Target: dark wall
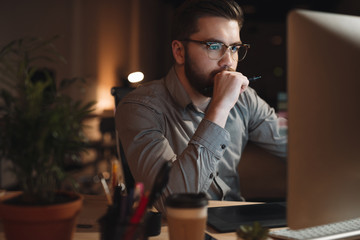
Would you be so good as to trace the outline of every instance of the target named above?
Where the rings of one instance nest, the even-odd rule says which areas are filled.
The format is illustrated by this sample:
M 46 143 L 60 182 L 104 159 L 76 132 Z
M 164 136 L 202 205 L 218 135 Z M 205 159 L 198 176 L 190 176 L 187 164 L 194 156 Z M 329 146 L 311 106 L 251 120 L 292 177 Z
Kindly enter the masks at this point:
M 0 11 L 0 26 L 2 30 L 0 37 L 0 44 L 4 44 L 9 41 L 19 37 L 28 36 L 41 36 L 46 38 L 58 34 L 63 37 L 56 42 L 57 47 L 67 60 L 69 64 L 59 67 L 56 76 L 85 76 L 88 80 L 88 89 L 86 97 L 92 100 L 103 101 L 106 97 L 110 105 L 101 107 L 99 103 L 99 109 L 108 108 L 112 103 L 110 88 L 114 85 L 121 85 L 123 80 L 131 71 L 138 70 L 144 72 L 146 81 L 157 79 L 165 75 L 173 63 L 170 38 L 171 23 L 175 8 L 184 0 L 106 0 L 102 1 L 92 0 L 69 0 L 55 1 L 51 4 L 44 0 L 2 0 Z M 327 0 L 325 4 L 317 0 L 289 0 L 285 1 L 273 0 L 237 0 L 244 10 L 245 22 L 241 35 L 243 42 L 251 44 L 251 48 L 245 60 L 240 63 L 238 69 L 247 76 L 262 75 L 262 79 L 250 84 L 271 106 L 277 108 L 279 93 L 286 92 L 286 17 L 289 11 L 294 8 L 304 8 L 313 10 L 360 15 L 360 0 Z M 133 12 L 139 13 L 139 19 L 135 18 Z M 105 97 L 100 90 L 107 94 Z

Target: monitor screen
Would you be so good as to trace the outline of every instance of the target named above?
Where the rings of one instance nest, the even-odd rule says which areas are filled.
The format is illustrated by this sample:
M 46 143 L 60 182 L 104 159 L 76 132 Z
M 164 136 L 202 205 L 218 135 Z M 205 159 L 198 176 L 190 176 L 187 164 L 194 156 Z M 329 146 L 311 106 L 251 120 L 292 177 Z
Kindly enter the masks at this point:
M 353 218 L 360 217 L 360 17 L 304 10 L 292 10 L 289 14 L 287 20 L 288 102 L 288 130 L 289 134 L 288 159 L 288 209 L 287 214 L 288 226 L 293 229 L 315 226 Z

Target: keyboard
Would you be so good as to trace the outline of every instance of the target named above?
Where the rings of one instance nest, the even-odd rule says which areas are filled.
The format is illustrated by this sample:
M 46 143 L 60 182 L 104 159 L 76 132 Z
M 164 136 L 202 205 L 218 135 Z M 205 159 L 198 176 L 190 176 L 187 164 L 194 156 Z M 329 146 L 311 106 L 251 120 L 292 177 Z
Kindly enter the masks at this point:
M 324 240 L 343 239 L 347 238 L 356 239 L 360 239 L 360 218 L 355 218 L 357 219 L 353 219 L 334 223 L 312 227 L 301 229 L 296 230 L 286 229 L 281 229 L 270 231 L 269 235 L 274 238 L 278 239 L 297 240 Z M 357 238 L 352 238 L 357 236 Z

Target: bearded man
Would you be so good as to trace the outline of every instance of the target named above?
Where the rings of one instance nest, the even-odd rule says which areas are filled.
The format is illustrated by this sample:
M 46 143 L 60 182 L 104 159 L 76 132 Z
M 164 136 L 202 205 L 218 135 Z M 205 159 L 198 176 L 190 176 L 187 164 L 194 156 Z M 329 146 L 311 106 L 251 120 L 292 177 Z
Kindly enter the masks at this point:
M 249 140 L 279 157 L 286 157 L 287 138 L 279 133 L 279 119 L 272 108 L 250 88 L 248 78 L 236 70 L 238 65 L 244 59 L 250 45 L 241 42 L 240 33 L 243 22 L 243 13 L 238 4 L 232 0 L 191 0 L 184 2 L 176 12 L 172 30 L 172 51 L 175 64 L 164 78 L 146 83 L 126 96 L 119 105 L 116 112 L 116 126 L 132 174 L 137 182 L 143 182 L 147 190 L 151 189 L 157 173 L 165 161 L 171 161 L 173 164 L 167 186 L 154 206 L 163 212 L 165 199 L 169 194 L 185 192 L 197 193 L 204 192 L 213 200 L 242 200 L 237 168 L 243 151 Z

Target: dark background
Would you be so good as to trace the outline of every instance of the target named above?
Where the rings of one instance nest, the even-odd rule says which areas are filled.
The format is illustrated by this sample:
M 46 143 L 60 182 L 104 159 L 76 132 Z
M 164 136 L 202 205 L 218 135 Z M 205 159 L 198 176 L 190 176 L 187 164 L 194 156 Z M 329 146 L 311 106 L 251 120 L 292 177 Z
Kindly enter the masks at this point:
M 99 103 L 96 110 L 100 113 L 113 107 L 113 101 L 110 91 L 112 86 L 122 86 L 124 78 L 133 71 L 142 71 L 145 75 L 144 81 L 149 81 L 163 77 L 168 71 L 173 63 L 170 38 L 171 24 L 172 18 L 175 8 L 181 4 L 183 0 L 55 0 L 2 0 L 0 4 L 0 45 L 4 44 L 19 37 L 28 36 L 37 36 L 46 38 L 58 34 L 63 37 L 55 43 L 57 47 L 68 61 L 67 65 L 56 69 L 56 76 L 60 77 L 78 76 L 85 77 L 88 81 L 86 96 L 81 96 L 87 100 L 95 100 Z M 286 77 L 287 73 L 286 58 L 286 17 L 292 9 L 299 8 L 327 12 L 348 14 L 360 16 L 360 0 L 287 0 L 236 0 L 244 11 L 245 22 L 241 34 L 242 42 L 252 44 L 247 56 L 239 65 L 238 70 L 248 77 L 262 75 L 261 79 L 251 84 L 262 98 L 278 110 L 279 96 L 286 95 Z M 75 98 L 80 94 L 74 93 Z

